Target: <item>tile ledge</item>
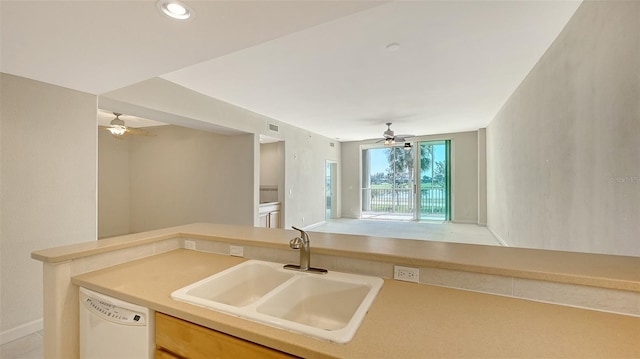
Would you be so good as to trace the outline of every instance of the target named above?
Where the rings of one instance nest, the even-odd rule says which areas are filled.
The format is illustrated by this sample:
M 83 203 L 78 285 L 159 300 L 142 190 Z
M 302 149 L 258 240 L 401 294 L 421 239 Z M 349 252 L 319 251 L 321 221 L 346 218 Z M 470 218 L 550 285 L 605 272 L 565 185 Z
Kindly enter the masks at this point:
M 563 272 L 561 260 L 565 258 L 581 256 L 592 258 L 604 258 L 610 262 L 616 260 L 615 256 L 582 254 L 568 252 L 564 255 L 560 252 L 512 248 L 508 248 L 508 252 L 500 252 L 505 247 L 487 248 L 480 246 L 432 242 L 418 243 L 412 241 L 413 246 L 425 247 L 411 253 L 429 253 L 423 257 L 411 256 L 399 250 L 392 254 L 381 253 L 385 245 L 396 244 L 397 239 L 347 235 L 324 235 L 313 233 L 319 239 L 313 253 L 392 263 L 514 277 L 629 291 L 640 292 L 640 278 L 637 280 L 620 277 Z M 226 225 L 204 224 L 192 224 L 81 243 L 60 247 L 34 251 L 31 255 L 33 259 L 52 264 L 81 258 L 97 254 L 124 249 L 175 238 L 190 238 L 289 250 L 288 239 L 294 232 L 290 230 L 278 230 Z M 491 265 L 492 258 L 483 258 L 484 255 L 505 261 L 510 256 L 523 255 L 536 255 L 552 257 L 551 262 L 559 269 L 546 271 L 518 266 L 514 263 Z M 621 257 L 632 266 L 640 267 L 640 257 Z M 379 247 L 362 245 L 359 249 L 357 241 L 370 243 L 372 238 L 377 242 L 383 242 Z M 460 261 L 465 257 L 474 258 L 468 262 Z

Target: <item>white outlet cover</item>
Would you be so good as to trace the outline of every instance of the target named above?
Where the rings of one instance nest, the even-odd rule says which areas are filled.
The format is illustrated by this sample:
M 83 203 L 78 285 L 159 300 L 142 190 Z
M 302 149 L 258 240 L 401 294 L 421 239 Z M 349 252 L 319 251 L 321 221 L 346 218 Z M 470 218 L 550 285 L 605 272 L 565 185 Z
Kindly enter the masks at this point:
M 419 268 L 400 266 L 395 265 L 394 268 L 394 279 L 399 280 L 417 283 L 419 283 Z
M 230 255 L 232 256 L 243 257 L 243 247 L 241 246 L 230 245 Z
M 184 248 L 190 250 L 196 250 L 196 242 L 192 240 L 185 240 L 184 243 Z

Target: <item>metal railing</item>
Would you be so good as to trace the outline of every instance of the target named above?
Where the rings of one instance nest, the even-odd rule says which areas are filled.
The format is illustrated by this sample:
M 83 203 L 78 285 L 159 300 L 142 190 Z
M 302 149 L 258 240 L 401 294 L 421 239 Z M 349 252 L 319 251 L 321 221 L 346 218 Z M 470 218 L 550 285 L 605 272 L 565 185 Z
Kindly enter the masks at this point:
M 368 212 L 401 213 L 414 213 L 414 198 L 412 188 L 363 188 L 363 211 Z M 446 189 L 443 187 L 433 187 L 429 188 L 420 188 L 420 213 L 423 215 L 440 214 L 444 215 L 446 210 Z

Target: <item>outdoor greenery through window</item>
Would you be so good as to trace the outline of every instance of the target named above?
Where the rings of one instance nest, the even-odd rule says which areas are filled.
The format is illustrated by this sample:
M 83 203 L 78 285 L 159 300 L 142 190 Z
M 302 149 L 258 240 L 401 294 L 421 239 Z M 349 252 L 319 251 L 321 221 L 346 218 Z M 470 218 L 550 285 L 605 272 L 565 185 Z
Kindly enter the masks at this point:
M 401 146 L 363 149 L 362 206 L 362 218 L 401 219 L 411 220 L 416 219 L 446 220 L 450 219 L 450 199 L 449 190 L 450 186 L 449 163 L 449 141 L 434 141 L 416 143 L 408 150 Z

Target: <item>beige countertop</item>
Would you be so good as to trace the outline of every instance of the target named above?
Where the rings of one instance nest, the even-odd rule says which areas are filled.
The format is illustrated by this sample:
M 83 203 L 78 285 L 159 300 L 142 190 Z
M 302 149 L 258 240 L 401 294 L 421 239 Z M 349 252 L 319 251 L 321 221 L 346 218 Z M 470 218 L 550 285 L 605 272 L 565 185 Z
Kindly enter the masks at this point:
M 260 344 L 303 357 L 378 358 L 431 358 L 435 357 L 458 358 L 468 357 L 483 358 L 509 357 L 552 358 L 640 358 L 640 318 L 574 308 L 433 286 L 386 280 L 378 296 L 353 340 L 346 344 L 335 344 L 292 333 L 171 299 L 169 294 L 175 290 L 246 260 L 246 259 L 180 249 L 74 277 L 72 283 L 94 290 Z
M 313 253 L 333 255 L 416 266 L 420 266 L 524 278 L 640 292 L 640 257 L 622 256 L 489 246 L 374 237 L 311 232 Z M 288 241 L 298 233 L 290 230 L 199 223 L 94 241 L 32 252 L 32 258 L 49 263 L 56 263 L 173 238 L 190 238 L 222 241 L 234 244 L 249 245 L 289 250 Z

